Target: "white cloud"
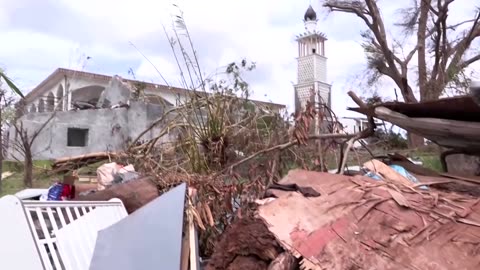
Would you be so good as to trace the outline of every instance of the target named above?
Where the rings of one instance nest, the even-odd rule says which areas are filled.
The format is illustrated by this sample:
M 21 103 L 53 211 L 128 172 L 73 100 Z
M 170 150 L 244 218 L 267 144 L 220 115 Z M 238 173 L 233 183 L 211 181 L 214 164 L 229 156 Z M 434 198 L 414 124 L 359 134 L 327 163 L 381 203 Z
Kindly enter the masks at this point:
M 171 4 L 177 2 L 183 11 L 187 24 L 196 44 L 204 72 L 211 73 L 218 67 L 245 57 L 249 60 L 256 61 L 259 69 L 249 76 L 254 80 L 251 84 L 257 98 L 293 105 L 293 84 L 296 80 L 296 63 L 297 49 L 294 39 L 295 35 L 303 31 L 302 15 L 311 1 L 271 0 L 245 0 L 241 1 L 225 0 L 170 0 L 166 1 L 150 0 L 104 0 L 100 1 L 88 0 L 78 1 L 62 0 L 56 2 L 56 7 L 72 13 L 72 21 L 65 22 L 65 27 L 71 28 L 70 34 L 78 34 L 78 39 L 73 35 L 67 37 L 62 34 L 48 33 L 49 29 L 17 29 L 11 24 L 9 31 L 3 31 L 0 46 L 0 63 L 6 66 L 23 85 L 31 86 L 40 81 L 57 67 L 85 67 L 85 56 L 93 57 L 86 65 L 86 69 L 112 74 L 133 67 L 137 77 L 162 83 L 156 70 L 128 42 L 133 42 L 143 52 L 144 42 L 164 36 L 162 24 L 170 31 L 173 16 L 179 12 Z M 344 114 L 346 105 L 353 105 L 345 95 L 348 90 L 358 91 L 355 76 L 360 76 L 365 63 L 364 53 L 360 45 L 360 32 L 364 27 L 363 21 L 350 14 L 335 14 L 327 16 L 325 11 L 319 9 L 321 1 L 312 1 L 320 19 L 318 28 L 327 34 L 328 82 L 334 84 L 332 89 L 334 108 L 340 114 Z M 157 50 L 148 50 L 147 56 L 170 83 L 178 84 L 178 71 L 167 44 Z M 0 29 L 9 23 L 12 9 L 18 12 L 28 7 L 29 0 L 0 0 Z M 397 10 L 404 2 L 398 1 L 386 4 L 382 0 L 383 14 L 388 27 L 399 17 Z M 455 19 L 470 11 L 468 5 L 459 3 L 454 15 Z M 92 37 L 88 43 L 80 41 L 85 33 Z M 391 84 L 387 83 L 387 94 L 392 96 Z
M 169 85 L 177 85 L 179 77 L 177 71 L 178 71 L 177 67 L 175 63 L 164 58 L 160 56 L 156 56 L 158 57 L 153 57 L 149 58 L 149 61 L 144 60 L 140 65 L 135 72 L 135 74 L 139 79 L 143 79 L 149 81 L 154 81 L 158 83 L 163 83 L 162 75 L 166 79 Z

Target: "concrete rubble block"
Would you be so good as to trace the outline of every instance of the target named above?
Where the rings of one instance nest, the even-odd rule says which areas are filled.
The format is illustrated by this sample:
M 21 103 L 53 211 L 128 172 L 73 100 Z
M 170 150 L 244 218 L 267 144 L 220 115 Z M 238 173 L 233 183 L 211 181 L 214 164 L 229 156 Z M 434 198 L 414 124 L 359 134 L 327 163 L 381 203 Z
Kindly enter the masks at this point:
M 113 76 L 108 87 L 104 91 L 101 96 L 98 102 L 97 107 L 108 107 L 122 103 L 123 104 L 127 104 L 130 98 L 131 92 L 131 88 L 128 83 L 123 81 L 121 77 L 117 76 Z
M 448 172 L 453 174 L 475 176 L 480 176 L 480 157 L 476 156 L 467 155 L 461 154 L 454 154 L 446 157 L 446 161 L 448 170 Z

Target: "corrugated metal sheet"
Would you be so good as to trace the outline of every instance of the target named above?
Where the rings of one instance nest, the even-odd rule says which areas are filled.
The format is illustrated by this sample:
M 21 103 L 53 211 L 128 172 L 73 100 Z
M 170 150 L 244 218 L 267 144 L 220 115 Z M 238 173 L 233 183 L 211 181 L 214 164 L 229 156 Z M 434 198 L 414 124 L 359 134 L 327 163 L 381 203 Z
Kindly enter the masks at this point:
M 357 176 L 353 177 L 300 170 L 292 170 L 280 183 L 285 184 L 294 183 L 300 186 L 308 186 L 321 193 L 321 197 L 311 197 L 307 198 L 296 192 L 284 192 L 277 194 L 278 198 L 266 204 L 259 206 L 259 215 L 268 225 L 269 229 L 286 249 L 291 252 L 298 258 L 303 258 L 302 265 L 304 269 L 419 269 L 427 270 L 468 269 L 479 269 L 480 255 L 478 247 L 480 240 L 480 206 L 478 199 L 464 195 L 439 191 L 431 192 L 427 191 L 417 192 L 398 186 L 381 185 L 372 179 Z M 401 206 L 399 201 L 409 206 Z

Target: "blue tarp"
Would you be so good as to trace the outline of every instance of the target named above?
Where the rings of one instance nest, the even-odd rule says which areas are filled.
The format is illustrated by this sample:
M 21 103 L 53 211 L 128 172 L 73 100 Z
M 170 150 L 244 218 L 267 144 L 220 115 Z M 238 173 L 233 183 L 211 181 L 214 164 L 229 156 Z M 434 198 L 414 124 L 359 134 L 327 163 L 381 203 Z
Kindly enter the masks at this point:
M 413 183 L 416 184 L 420 183 L 416 177 L 409 173 L 406 169 L 401 166 L 397 165 L 392 165 L 388 166 L 390 167 Z M 382 177 L 375 173 L 371 171 L 370 171 L 364 175 L 367 176 L 373 179 L 378 180 L 382 180 Z M 421 189 L 428 190 L 428 187 L 426 186 L 420 186 L 419 188 Z

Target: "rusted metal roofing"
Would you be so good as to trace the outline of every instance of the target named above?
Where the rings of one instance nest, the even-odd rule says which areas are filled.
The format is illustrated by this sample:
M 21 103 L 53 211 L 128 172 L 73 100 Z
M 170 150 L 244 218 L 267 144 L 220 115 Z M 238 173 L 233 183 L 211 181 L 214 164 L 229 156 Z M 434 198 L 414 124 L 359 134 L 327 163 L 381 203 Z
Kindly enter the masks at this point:
M 274 200 L 259 206 L 259 217 L 264 220 L 270 230 L 285 249 L 302 259 L 302 269 L 414 269 L 433 270 L 462 269 L 480 269 L 480 253 L 478 247 L 480 240 L 480 206 L 478 198 L 456 193 L 443 192 L 439 190 L 415 192 L 405 187 L 387 185 L 366 177 L 338 175 L 300 170 L 292 170 L 280 183 L 311 187 L 322 195 L 318 197 L 306 197 L 296 192 L 278 191 Z

